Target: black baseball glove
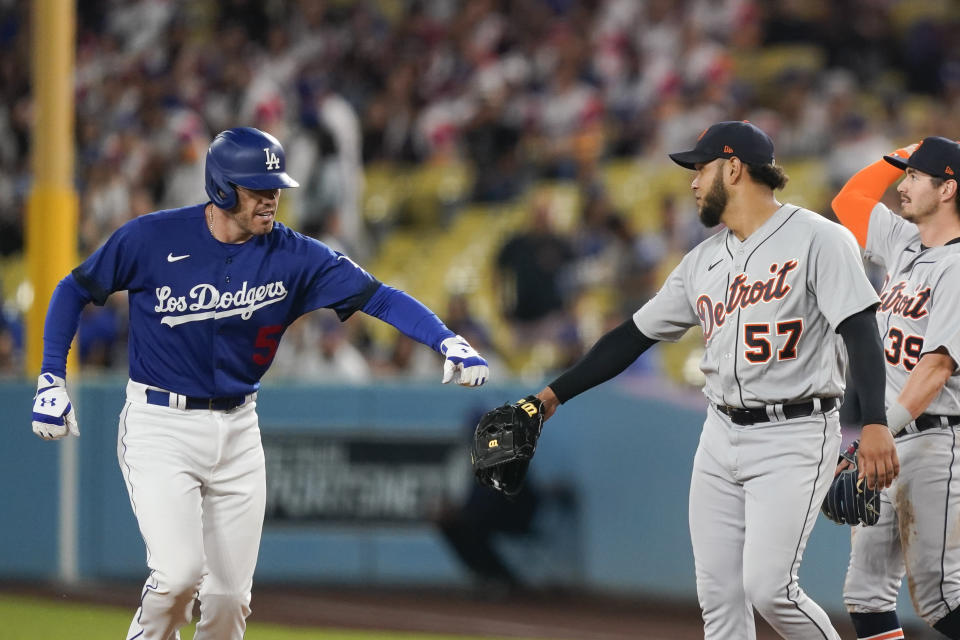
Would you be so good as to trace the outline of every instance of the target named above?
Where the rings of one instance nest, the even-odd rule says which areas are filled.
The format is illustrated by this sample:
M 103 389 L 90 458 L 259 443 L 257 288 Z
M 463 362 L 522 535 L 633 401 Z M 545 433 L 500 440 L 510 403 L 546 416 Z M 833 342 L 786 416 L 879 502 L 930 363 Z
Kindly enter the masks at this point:
M 879 519 L 881 511 L 880 491 L 868 488 L 865 480 L 858 480 L 856 457 L 859 441 L 854 441 L 840 457 L 838 461 L 847 460 L 853 465 L 841 472 L 834 478 L 822 505 L 821 512 L 831 520 L 839 524 L 847 524 L 855 526 L 861 524 L 868 526 L 874 525 Z
M 484 414 L 476 427 L 471 457 L 474 472 L 480 483 L 491 487 L 509 496 L 516 495 L 521 489 L 540 434 L 543 421 L 543 404 L 535 395 L 530 395 L 515 403 L 503 405 Z

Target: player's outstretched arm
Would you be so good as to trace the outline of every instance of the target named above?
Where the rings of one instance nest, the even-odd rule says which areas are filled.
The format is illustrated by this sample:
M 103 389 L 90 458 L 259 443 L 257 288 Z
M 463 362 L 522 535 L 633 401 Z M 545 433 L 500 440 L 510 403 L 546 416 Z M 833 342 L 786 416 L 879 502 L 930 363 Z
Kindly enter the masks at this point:
M 560 401 L 553 390 L 550 386 L 547 386 L 535 395 L 542 402 L 542 409 L 543 421 L 547 420 L 553 415 L 560 404 Z
M 364 312 L 390 324 L 409 337 L 438 351 L 445 357 L 442 381 L 443 385 L 452 382 L 463 386 L 474 387 L 484 384 L 489 378 L 488 362 L 462 337 L 453 333 L 428 307 L 405 292 L 386 285 L 381 285 L 361 308 Z
M 893 437 L 886 425 L 887 420 L 884 405 L 886 374 L 882 343 L 877 328 L 874 308 L 870 307 L 850 316 L 840 323 L 837 329 L 843 340 L 849 356 L 851 376 L 858 389 L 857 397 L 860 403 L 860 415 L 864 424 L 861 433 L 858 461 L 859 476 L 866 479 L 868 488 L 882 489 L 889 486 L 899 473 L 900 467 Z
M 614 377 L 626 369 L 645 351 L 657 341 L 648 337 L 641 332 L 632 318 L 629 319 L 600 338 L 590 351 L 537 395 L 544 404 L 544 420 L 552 416 L 558 406 L 577 395 Z
M 881 159 L 853 175 L 833 200 L 832 207 L 841 223 L 853 233 L 861 247 L 866 247 L 868 226 L 872 210 L 881 199 L 888 187 L 902 176 L 904 172 Z M 914 144 L 892 153 L 907 159 L 918 145 Z
M 32 427 L 35 434 L 44 439 L 59 439 L 69 434 L 80 436 L 74 409 L 67 393 L 65 380 L 67 355 L 79 323 L 79 317 L 82 310 L 92 299 L 89 293 L 77 283 L 71 274 L 59 282 L 51 298 L 45 321 L 43 359 L 33 406 Z
M 889 430 L 895 435 L 910 422 L 923 413 L 957 369 L 957 364 L 944 347 L 924 354 L 911 372 L 898 397 L 897 402 L 892 405 L 887 414 Z

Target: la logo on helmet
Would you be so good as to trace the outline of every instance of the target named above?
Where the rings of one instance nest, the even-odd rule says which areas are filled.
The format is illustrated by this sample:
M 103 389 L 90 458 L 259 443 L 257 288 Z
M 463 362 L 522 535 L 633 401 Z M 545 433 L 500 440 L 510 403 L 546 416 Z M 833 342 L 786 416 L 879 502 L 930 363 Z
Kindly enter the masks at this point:
M 266 155 L 266 170 L 276 170 L 280 168 L 280 161 L 278 156 L 274 153 L 268 147 L 263 149 Z

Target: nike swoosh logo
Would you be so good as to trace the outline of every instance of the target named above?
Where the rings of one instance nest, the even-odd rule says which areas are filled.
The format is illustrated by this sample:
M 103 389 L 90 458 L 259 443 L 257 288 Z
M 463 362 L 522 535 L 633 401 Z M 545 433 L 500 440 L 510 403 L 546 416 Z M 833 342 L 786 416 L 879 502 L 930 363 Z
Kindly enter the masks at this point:
M 345 260 L 350 263 L 352 264 L 359 269 L 360 268 L 358 264 L 349 257 L 345 255 L 342 254 L 337 256 L 336 261 Z
M 720 260 L 714 263 L 708 267 L 708 271 L 710 271 L 711 270 L 722 262 L 723 262 L 723 259 Z
M 167 257 L 167 261 L 171 263 L 179 261 L 190 257 L 190 254 L 180 255 L 182 256 L 174 256 L 171 251 Z

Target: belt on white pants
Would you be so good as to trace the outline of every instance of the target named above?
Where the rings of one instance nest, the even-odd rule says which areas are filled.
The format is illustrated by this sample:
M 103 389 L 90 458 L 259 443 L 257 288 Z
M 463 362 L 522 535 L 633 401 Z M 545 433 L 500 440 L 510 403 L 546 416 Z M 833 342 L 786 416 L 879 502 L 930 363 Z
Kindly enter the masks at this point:
M 730 418 L 733 423 L 740 425 L 749 425 L 774 421 L 781 421 L 799 417 L 804 417 L 824 412 L 827 412 L 840 405 L 837 398 L 813 398 L 806 401 L 788 404 L 765 405 L 764 407 L 748 408 L 741 408 L 718 404 L 714 404 L 716 409 Z
M 914 434 L 931 429 L 938 428 L 948 428 L 960 424 L 960 416 L 935 415 L 931 414 L 922 414 L 909 423 L 900 431 L 896 435 L 896 437 L 909 434 Z
M 257 391 L 251 394 L 208 398 L 187 396 L 156 387 L 129 380 L 126 389 L 127 399 L 132 402 L 149 404 L 184 410 L 198 410 L 227 411 L 244 405 L 256 399 Z

